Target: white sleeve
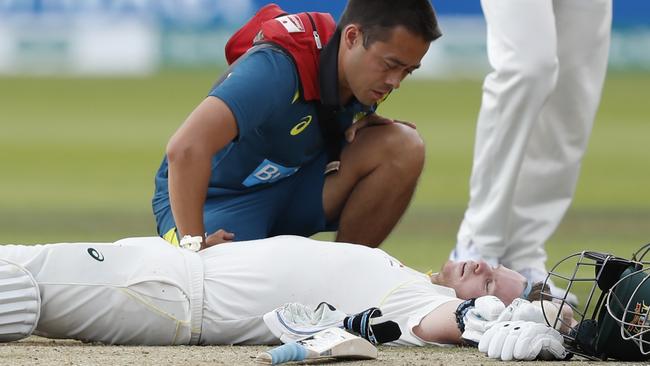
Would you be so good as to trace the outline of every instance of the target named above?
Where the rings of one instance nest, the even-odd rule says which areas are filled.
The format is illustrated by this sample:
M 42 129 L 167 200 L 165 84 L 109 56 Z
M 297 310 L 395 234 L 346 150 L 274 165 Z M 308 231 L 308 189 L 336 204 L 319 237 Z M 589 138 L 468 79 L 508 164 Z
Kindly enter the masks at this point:
M 430 345 L 434 345 L 443 346 L 443 344 L 428 342 L 423 340 L 413 333 L 413 328 L 420 324 L 423 318 L 440 306 L 450 301 L 457 300 L 454 290 L 449 288 L 432 284 L 425 280 L 415 280 L 404 284 L 391 292 L 380 304 L 380 308 L 383 314 L 383 319 L 392 320 L 398 323 L 402 332 L 401 337 L 396 341 L 388 344 L 393 345 L 421 346 Z

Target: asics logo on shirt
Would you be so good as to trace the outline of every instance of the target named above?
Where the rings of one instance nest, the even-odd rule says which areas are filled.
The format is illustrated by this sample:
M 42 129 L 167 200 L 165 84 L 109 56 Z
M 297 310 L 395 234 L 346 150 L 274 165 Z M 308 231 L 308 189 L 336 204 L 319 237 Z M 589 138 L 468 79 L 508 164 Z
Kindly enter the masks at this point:
M 96 260 L 101 262 L 104 261 L 104 257 L 100 252 L 93 248 L 88 248 L 87 251 L 92 258 Z
M 295 136 L 299 134 L 306 129 L 311 122 L 312 121 L 312 117 L 313 116 L 309 115 L 304 117 L 291 129 L 290 134 L 290 135 Z

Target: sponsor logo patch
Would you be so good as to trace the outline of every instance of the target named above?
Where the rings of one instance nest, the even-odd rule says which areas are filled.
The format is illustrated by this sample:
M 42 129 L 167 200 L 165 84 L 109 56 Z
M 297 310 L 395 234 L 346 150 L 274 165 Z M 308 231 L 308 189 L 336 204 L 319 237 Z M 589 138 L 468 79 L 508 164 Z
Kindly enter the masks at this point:
M 305 32 L 305 28 L 300 18 L 294 14 L 289 15 L 285 15 L 274 19 L 279 22 L 280 22 L 289 33 Z
M 308 127 L 312 120 L 312 117 L 313 116 L 309 115 L 304 117 L 291 129 L 290 134 L 290 135 L 295 136 L 299 134 Z
M 639 334 L 647 328 L 649 321 L 646 316 L 650 310 L 650 306 L 646 305 L 644 301 L 640 302 L 642 303 L 637 302 L 635 306 L 634 312 L 632 314 L 632 318 L 627 320 L 628 322 L 626 327 L 628 332 L 633 335 Z
M 290 176 L 298 171 L 299 167 L 285 167 L 279 164 L 273 162 L 267 159 L 265 159 L 242 183 L 244 186 L 249 187 L 266 183 L 271 183 L 283 178 Z

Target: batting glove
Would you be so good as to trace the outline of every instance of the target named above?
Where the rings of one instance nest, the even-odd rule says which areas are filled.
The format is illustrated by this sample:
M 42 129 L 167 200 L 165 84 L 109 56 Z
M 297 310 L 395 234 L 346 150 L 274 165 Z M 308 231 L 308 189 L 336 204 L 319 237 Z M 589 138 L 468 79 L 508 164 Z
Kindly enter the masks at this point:
M 496 323 L 481 337 L 478 348 L 480 352 L 486 353 L 488 357 L 505 361 L 516 360 L 533 360 L 538 358 L 546 360 L 565 359 L 567 355 L 567 352 L 563 345 L 563 338 L 559 332 L 552 328 L 542 324 L 528 321 L 510 321 Z
M 482 335 L 496 323 L 511 321 L 529 321 L 546 325 L 545 318 L 539 303 L 532 303 L 524 299 L 517 298 L 507 307 L 497 298 L 493 296 L 485 296 L 475 299 L 474 307 L 467 310 L 463 318 L 464 324 L 464 330 L 461 337 L 472 344 L 478 344 Z
M 530 321 L 542 324 L 546 324 L 543 312 L 539 303 L 534 304 L 525 299 L 517 298 L 500 314 L 496 321 L 496 322 L 511 321 Z
M 484 296 L 464 302 L 459 307 L 456 312 L 457 320 L 462 334 L 462 338 L 472 344 L 476 345 L 482 336 L 505 310 L 505 306 L 501 300 L 494 296 Z

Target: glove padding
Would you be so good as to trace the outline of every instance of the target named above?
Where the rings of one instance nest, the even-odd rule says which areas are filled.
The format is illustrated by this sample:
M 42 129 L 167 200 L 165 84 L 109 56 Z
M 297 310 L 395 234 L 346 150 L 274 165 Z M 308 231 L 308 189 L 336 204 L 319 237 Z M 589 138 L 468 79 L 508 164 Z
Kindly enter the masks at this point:
M 326 329 L 334 327 L 342 327 L 375 344 L 390 342 L 399 339 L 402 333 L 399 326 L 395 321 L 387 320 L 379 320 L 382 314 L 379 308 L 371 308 L 357 314 L 349 316 L 326 302 L 322 302 L 314 309 L 299 303 L 287 303 L 264 315 L 263 319 L 265 324 L 271 332 L 284 343 L 294 342 Z
M 563 359 L 567 356 L 567 352 L 563 345 L 563 337 L 558 331 L 546 325 L 528 321 L 507 321 L 493 324 L 485 333 L 480 340 L 478 348 L 480 352 L 487 353 L 488 357 L 505 361 L 516 360 L 533 360 L 537 358 L 545 360 Z
M 495 321 L 499 316 L 505 310 L 505 306 L 501 300 L 494 296 L 483 296 L 475 299 L 474 307 L 467 310 L 463 318 L 464 326 L 464 331 L 462 334 L 462 338 L 476 344 L 478 343 L 481 337 Z
M 314 309 L 299 303 L 287 303 L 265 314 L 263 317 L 264 322 L 271 332 L 284 343 L 294 342 L 305 337 L 305 336 L 314 334 L 327 328 L 339 326 L 347 314 L 334 308 L 333 306 L 323 302 Z
M 532 303 L 527 300 L 519 298 L 516 298 L 499 316 L 496 320 L 496 322 L 511 321 L 530 321 L 541 324 L 547 324 L 541 308 L 541 304 L 537 303 Z
M 465 326 L 465 330 L 462 335 L 463 339 L 470 341 L 470 343 L 478 343 L 485 332 L 497 323 L 508 321 L 529 321 L 546 325 L 546 321 L 542 311 L 541 306 L 531 303 L 525 299 L 517 298 L 507 307 L 497 298 L 493 296 L 484 296 L 476 299 L 474 308 L 467 311 L 464 320 Z

